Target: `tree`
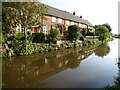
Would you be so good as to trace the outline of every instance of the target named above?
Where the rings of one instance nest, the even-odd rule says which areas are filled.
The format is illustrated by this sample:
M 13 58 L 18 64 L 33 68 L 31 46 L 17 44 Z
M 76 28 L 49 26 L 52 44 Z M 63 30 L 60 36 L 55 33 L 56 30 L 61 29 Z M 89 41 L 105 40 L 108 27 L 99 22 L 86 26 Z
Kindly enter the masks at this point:
M 96 32 L 95 30 L 96 35 L 100 36 L 99 37 L 99 40 L 103 41 L 102 42 L 108 37 L 109 31 L 109 30 L 106 26 L 102 25 L 97 25 L 96 27 L 95 25 Z
M 60 31 L 56 28 L 52 28 L 50 31 L 50 33 L 48 37 L 48 41 L 51 42 L 56 43 L 59 37 L 60 33 Z
M 106 23 L 107 24 L 102 24 L 105 26 L 109 29 L 109 33 L 110 32 L 112 31 L 112 29 L 110 25 Z
M 0 23 L 2 23 L 2 2 L 0 2 Z
M 3 26 L 3 30 L 5 30 L 7 26 L 8 27 L 9 27 L 10 30 L 12 26 L 13 27 L 12 29 L 18 25 L 20 24 L 21 25 L 24 32 L 24 37 L 25 35 L 26 29 L 27 29 L 31 26 L 35 24 L 35 23 L 40 24 L 40 22 L 39 22 L 41 18 L 44 18 L 44 14 L 43 13 L 47 12 L 47 8 L 45 7 L 46 6 L 37 2 L 3 2 L 3 8 L 2 6 L 3 12 L 3 17 L 4 15 L 3 19 L 7 25 L 5 26 Z M 8 31 L 10 31 L 9 29 Z
M 73 41 L 77 41 L 80 37 L 81 36 L 80 31 L 80 27 L 76 25 L 72 25 L 68 27 L 68 32 L 69 40 Z

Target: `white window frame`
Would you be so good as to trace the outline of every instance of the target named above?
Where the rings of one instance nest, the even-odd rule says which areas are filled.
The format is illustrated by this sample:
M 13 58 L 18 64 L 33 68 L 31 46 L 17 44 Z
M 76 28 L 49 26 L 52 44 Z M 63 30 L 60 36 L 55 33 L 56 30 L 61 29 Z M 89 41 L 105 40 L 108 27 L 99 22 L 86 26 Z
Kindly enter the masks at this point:
M 66 24 L 69 25 L 70 25 L 70 21 L 66 21 Z
M 43 31 L 42 29 L 43 33 L 47 33 L 48 32 L 48 28 L 45 24 L 43 27 Z
M 74 22 L 71 22 L 71 25 L 74 25 Z
M 58 21 L 60 23 L 62 23 L 62 19 L 60 17 Z
M 82 24 L 83 28 L 87 28 L 87 25 L 83 24 L 83 26 Z
M 79 23 L 79 27 L 82 27 L 82 25 L 83 24 Z
M 52 17 L 52 22 L 56 22 L 56 17 Z

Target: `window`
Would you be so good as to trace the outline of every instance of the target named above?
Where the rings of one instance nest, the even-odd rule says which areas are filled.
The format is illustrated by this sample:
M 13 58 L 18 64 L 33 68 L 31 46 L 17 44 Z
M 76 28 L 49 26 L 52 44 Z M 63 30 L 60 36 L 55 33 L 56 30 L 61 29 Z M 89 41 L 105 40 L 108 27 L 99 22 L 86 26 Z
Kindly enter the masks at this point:
M 71 25 L 74 25 L 74 22 L 71 22 Z
M 79 27 L 82 27 L 82 25 L 83 24 L 79 23 Z
M 71 23 L 68 21 L 66 21 L 66 24 L 69 25 Z
M 75 22 L 74 24 L 77 25 L 79 24 Z
M 47 26 L 43 26 L 43 33 L 47 33 L 48 29 Z
M 87 27 L 84 23 L 82 26 L 83 28 L 87 28 Z
M 59 19 L 59 23 L 62 23 L 62 19 Z
M 52 22 L 56 22 L 56 18 L 54 17 L 52 17 Z

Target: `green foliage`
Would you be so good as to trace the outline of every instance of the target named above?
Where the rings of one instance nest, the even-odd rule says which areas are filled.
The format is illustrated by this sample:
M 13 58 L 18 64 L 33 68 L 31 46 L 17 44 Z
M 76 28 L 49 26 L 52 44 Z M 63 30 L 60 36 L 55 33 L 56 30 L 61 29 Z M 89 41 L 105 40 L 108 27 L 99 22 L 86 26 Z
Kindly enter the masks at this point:
M 41 32 L 42 33 L 34 33 L 32 34 L 33 40 L 33 42 L 38 43 L 44 43 L 45 41 L 45 34 Z
M 48 42 L 56 43 L 60 36 L 60 31 L 56 28 L 54 28 L 50 30 L 50 33 L 48 37 Z
M 96 35 L 100 36 L 107 35 L 109 32 L 108 28 L 106 26 L 100 25 L 96 27 Z
M 39 22 L 40 18 L 44 18 L 44 14 L 42 13 L 47 12 L 47 7 L 46 9 L 45 5 L 40 4 L 37 2 L 3 2 L 2 5 L 2 17 L 3 15 L 2 20 L 4 21 L 3 26 L 3 33 L 7 33 L 11 30 L 12 30 L 17 26 L 20 24 L 21 25 L 24 32 L 25 34 L 25 30 L 29 28 L 27 27 L 29 27 L 33 25 L 41 23 Z
M 111 26 L 108 24 L 103 24 L 103 26 L 106 26 L 109 30 L 110 33 L 112 30 Z
M 99 37 L 99 40 L 103 41 L 102 42 L 107 38 L 109 34 L 109 30 L 106 26 L 102 25 L 98 25 L 97 27 L 96 25 L 96 35 L 100 36 Z
M 68 40 L 69 34 L 68 35 L 68 30 L 66 30 L 62 33 L 64 33 L 64 37 L 67 41 Z
M 79 39 L 81 35 L 80 32 L 80 27 L 76 25 L 71 25 L 73 26 L 69 26 L 68 29 L 69 40 L 73 41 L 74 39 L 75 41 Z
M 26 40 L 23 39 L 25 39 L 22 33 L 21 33 L 7 37 L 5 37 L 5 38 L 2 45 L 3 45 L 3 57 L 10 57 L 16 55 L 25 55 L 32 54 L 34 49 L 33 48 L 32 42 L 30 38 L 30 36 L 28 36 Z
M 92 40 L 93 39 L 84 39 L 86 40 L 82 43 L 84 47 L 85 46 L 89 47 L 92 46 L 98 46 L 100 43 L 100 41 L 96 39 Z

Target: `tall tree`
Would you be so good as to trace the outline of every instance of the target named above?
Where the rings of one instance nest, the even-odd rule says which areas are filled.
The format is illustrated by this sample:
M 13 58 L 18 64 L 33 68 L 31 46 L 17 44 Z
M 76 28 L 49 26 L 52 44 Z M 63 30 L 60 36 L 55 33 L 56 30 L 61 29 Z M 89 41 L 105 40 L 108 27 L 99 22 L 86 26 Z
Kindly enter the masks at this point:
M 102 25 L 97 25 L 96 27 L 95 25 L 96 32 L 95 30 L 96 35 L 98 35 L 100 40 L 103 42 L 108 36 L 109 32 L 109 30 L 106 26 Z
M 105 26 L 109 29 L 109 33 L 110 32 L 112 31 L 112 29 L 110 25 L 106 23 L 107 24 L 102 24 Z
M 14 27 L 20 24 L 22 27 L 23 32 L 24 30 L 24 36 L 25 34 L 25 30 L 31 26 L 35 24 L 40 24 L 40 19 L 43 18 L 44 18 L 44 13 L 47 12 L 47 9 L 44 4 L 41 4 L 37 2 L 3 2 L 3 9 L 2 7 L 3 11 L 3 15 L 6 17 L 3 17 L 3 21 L 5 21 L 7 25 L 6 27 L 8 27 L 9 27 L 9 30 L 11 26 L 12 27 Z M 3 31 L 5 28 L 5 27 L 4 28 L 3 26 Z

